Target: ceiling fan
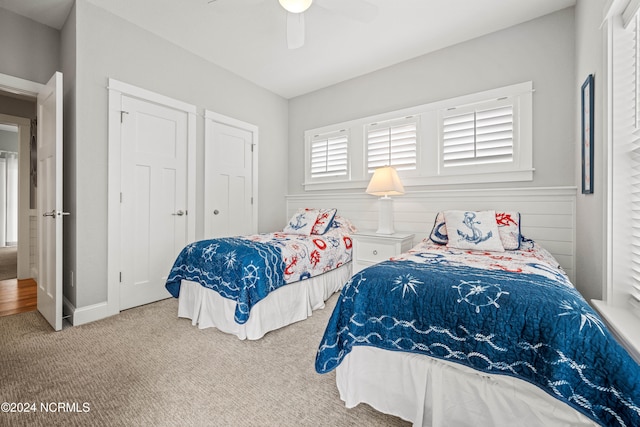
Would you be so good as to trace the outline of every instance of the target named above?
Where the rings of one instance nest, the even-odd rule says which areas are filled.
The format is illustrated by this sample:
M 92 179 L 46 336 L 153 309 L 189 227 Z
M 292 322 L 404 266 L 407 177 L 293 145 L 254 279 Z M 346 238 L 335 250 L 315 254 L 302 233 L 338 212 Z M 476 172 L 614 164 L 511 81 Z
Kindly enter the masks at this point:
M 287 45 L 289 49 L 295 49 L 304 45 L 305 39 L 305 30 L 304 13 L 314 2 L 319 6 L 338 13 L 353 19 L 363 22 L 371 22 L 376 16 L 378 11 L 376 6 L 365 0 L 279 0 L 280 5 L 287 11 Z
M 287 13 L 287 45 L 289 49 L 296 49 L 303 46 L 305 42 L 305 28 L 304 13 L 313 5 L 364 23 L 369 23 L 378 15 L 378 7 L 367 0 L 278 0 L 280 5 L 284 8 Z M 263 2 L 268 0 L 253 0 L 249 3 L 255 4 Z M 208 0 L 209 4 L 216 2 L 218 0 Z

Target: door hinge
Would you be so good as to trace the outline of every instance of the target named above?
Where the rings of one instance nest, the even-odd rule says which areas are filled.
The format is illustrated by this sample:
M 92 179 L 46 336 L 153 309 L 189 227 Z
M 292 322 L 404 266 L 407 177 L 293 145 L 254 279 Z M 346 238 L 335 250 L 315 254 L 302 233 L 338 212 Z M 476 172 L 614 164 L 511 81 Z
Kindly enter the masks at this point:
M 254 145 L 256 144 L 251 144 L 251 151 L 253 154 L 254 150 Z
M 119 272 L 119 282 L 122 283 L 122 272 Z
M 120 111 L 121 119 L 121 123 L 123 123 L 123 117 L 125 114 L 129 114 L 129 112 L 122 110 Z
M 124 193 L 120 192 L 120 203 L 122 203 L 123 199 L 123 194 Z

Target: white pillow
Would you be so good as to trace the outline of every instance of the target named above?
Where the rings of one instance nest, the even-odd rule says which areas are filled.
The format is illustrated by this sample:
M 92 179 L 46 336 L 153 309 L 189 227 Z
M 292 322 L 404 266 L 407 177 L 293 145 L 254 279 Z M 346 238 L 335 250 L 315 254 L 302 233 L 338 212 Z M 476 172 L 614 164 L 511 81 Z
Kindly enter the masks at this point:
M 304 235 L 307 236 L 311 235 L 312 230 L 317 220 L 319 212 L 319 209 L 300 208 L 291 218 L 283 230 L 283 233 Z
M 495 211 L 445 211 L 444 214 L 448 238 L 447 246 L 452 248 L 485 251 L 504 252 L 504 247 L 501 241 L 496 220 Z

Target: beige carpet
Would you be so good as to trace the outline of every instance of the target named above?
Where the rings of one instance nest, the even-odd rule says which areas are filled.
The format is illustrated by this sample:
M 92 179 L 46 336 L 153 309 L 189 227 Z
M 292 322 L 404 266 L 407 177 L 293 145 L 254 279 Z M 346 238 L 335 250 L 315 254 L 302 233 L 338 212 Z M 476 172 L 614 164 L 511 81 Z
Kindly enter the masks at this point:
M 407 422 L 379 413 L 363 403 L 354 409 L 346 409 L 337 392 L 334 373 L 319 375 L 313 370 L 316 350 L 336 299 L 336 294 L 329 301 L 326 309 L 315 311 L 311 318 L 270 333 L 258 341 L 242 341 L 213 329 L 200 330 L 190 324 L 190 320 L 177 318 L 177 300 L 170 299 L 125 311 L 117 316 L 82 326 L 68 326 L 56 334 L 36 311 L 0 318 L 0 402 L 35 403 L 35 413 L 0 413 L 0 425 L 23 426 L 43 425 L 126 426 L 407 426 Z M 41 405 L 58 411 L 46 413 Z
M 17 276 L 17 246 L 13 246 L 9 247 L 0 247 L 0 280 L 15 279 Z

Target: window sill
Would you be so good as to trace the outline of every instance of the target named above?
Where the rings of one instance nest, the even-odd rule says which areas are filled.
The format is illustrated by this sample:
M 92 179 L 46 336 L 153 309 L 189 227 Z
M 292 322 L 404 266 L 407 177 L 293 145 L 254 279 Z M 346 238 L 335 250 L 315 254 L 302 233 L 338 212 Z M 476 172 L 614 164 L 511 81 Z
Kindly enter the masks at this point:
M 612 331 L 614 335 L 627 350 L 632 357 L 640 364 L 640 318 L 633 313 L 631 306 L 615 306 L 608 304 L 604 301 L 600 300 L 591 300 L 592 304 L 605 321 Z
M 453 175 L 400 177 L 401 180 L 405 187 L 416 186 L 443 185 L 468 184 L 481 183 L 501 183 L 532 181 L 533 177 L 534 169 L 521 170 L 501 172 L 469 174 Z M 339 181 L 310 183 L 308 182 L 302 184 L 305 191 L 326 190 L 362 189 L 367 187 L 368 180 L 355 180 L 351 181 Z

